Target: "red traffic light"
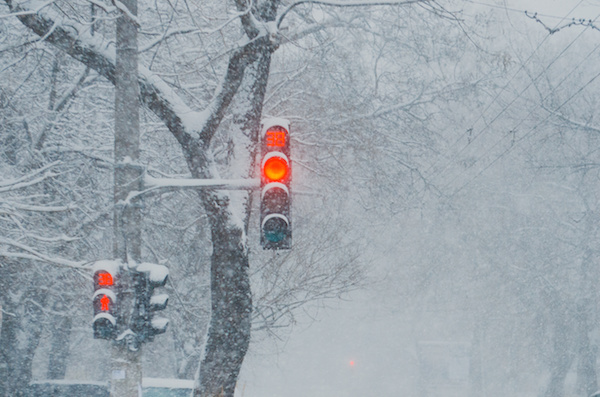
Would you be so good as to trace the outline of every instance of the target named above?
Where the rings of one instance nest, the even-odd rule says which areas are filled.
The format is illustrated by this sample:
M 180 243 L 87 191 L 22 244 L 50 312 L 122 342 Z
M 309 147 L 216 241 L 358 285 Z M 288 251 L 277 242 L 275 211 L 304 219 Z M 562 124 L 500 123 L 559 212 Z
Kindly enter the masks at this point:
M 290 215 L 291 199 L 292 166 L 291 157 L 291 146 L 288 120 L 276 118 L 262 120 L 261 143 L 261 189 L 260 216 L 261 238 L 261 245 L 263 249 L 291 249 L 291 219 Z
M 287 131 L 283 127 L 279 126 L 273 126 L 266 131 L 264 141 L 267 147 L 270 148 L 276 147 L 279 148 L 287 147 L 286 146 Z
M 93 299 L 95 312 L 96 315 L 100 312 L 113 312 L 115 308 L 114 306 L 116 303 L 117 298 L 115 293 L 113 291 L 106 289 L 102 289 L 95 292 Z
M 263 173 L 266 179 L 271 182 L 276 181 L 280 181 L 286 178 L 288 174 L 289 170 L 289 165 L 286 159 L 278 155 L 274 155 L 269 157 L 266 157 L 263 163 Z
M 114 282 L 113 277 L 110 273 L 106 272 L 98 272 L 97 274 L 96 272 L 97 278 L 97 285 L 100 286 L 112 286 Z
M 119 278 L 121 262 L 112 260 L 103 260 L 95 263 L 93 269 L 93 276 L 94 294 L 92 299 L 92 303 L 94 312 L 93 323 L 94 339 L 115 339 L 117 335 L 118 306 Z
M 100 299 L 100 310 L 103 311 L 109 311 L 110 309 L 110 302 L 111 302 L 110 298 L 106 295 L 102 295 L 102 296 Z

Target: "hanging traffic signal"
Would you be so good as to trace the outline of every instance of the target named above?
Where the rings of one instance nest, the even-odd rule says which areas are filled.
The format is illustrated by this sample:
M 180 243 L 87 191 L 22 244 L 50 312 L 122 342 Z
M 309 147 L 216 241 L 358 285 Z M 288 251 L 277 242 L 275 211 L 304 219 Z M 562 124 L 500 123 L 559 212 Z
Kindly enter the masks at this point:
M 268 119 L 263 121 L 263 127 L 261 137 L 261 203 L 260 208 L 261 242 L 262 249 L 290 249 L 292 233 L 290 212 L 291 204 L 291 164 L 289 130 L 289 121 L 282 119 Z
M 110 261 L 100 261 L 95 264 L 93 276 L 94 288 L 93 303 L 94 313 L 93 324 L 94 338 L 99 339 L 113 339 L 117 337 L 118 300 L 117 296 L 119 272 L 120 266 L 118 262 Z
M 169 320 L 161 317 L 155 317 L 154 313 L 165 309 L 168 303 L 168 294 L 155 294 L 155 289 L 162 287 L 166 284 L 168 278 L 169 272 L 167 267 L 162 265 L 147 263 L 141 263 L 137 268 L 135 277 L 136 301 L 136 305 L 134 319 L 132 326 L 133 331 L 137 333 L 141 341 L 152 341 L 155 335 L 165 333 L 168 326 Z

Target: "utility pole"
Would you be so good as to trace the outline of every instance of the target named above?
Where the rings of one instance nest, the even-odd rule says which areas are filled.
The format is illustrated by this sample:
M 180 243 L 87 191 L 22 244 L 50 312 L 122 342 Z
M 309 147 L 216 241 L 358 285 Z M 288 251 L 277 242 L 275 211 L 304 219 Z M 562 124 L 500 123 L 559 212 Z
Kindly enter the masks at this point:
M 143 173 L 138 163 L 140 151 L 138 61 L 137 28 L 137 0 L 120 0 L 120 14 L 116 23 L 115 111 L 114 167 L 114 239 L 113 254 L 115 259 L 120 259 L 123 264 L 123 288 L 121 292 L 121 321 L 130 322 L 133 312 L 125 311 L 134 307 L 137 277 L 133 277 L 134 271 L 131 267 L 141 262 L 141 240 L 140 221 L 141 216 L 138 201 L 132 202 L 128 198 L 131 192 L 141 190 Z M 141 360 L 142 353 L 141 344 L 135 335 L 124 333 L 111 343 L 111 372 L 110 393 L 111 397 L 136 397 L 140 394 L 142 373 Z M 124 329 L 130 329 L 132 324 L 125 324 Z

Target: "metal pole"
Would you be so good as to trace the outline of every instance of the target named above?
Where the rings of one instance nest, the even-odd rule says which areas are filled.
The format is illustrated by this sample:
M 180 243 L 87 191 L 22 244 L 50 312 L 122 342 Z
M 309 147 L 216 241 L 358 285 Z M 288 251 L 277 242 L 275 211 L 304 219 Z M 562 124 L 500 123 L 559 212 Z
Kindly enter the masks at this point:
M 121 295 L 121 319 L 123 325 L 119 332 L 130 328 L 131 311 L 135 297 L 133 281 L 127 264 L 141 263 L 140 208 L 126 200 L 130 192 L 140 190 L 142 173 L 138 164 L 140 149 L 139 116 L 139 103 L 137 27 L 136 17 L 137 13 L 137 0 L 121 0 L 120 15 L 116 24 L 115 110 L 115 126 L 114 149 L 115 162 L 114 177 L 114 242 L 113 253 L 115 258 L 121 259 L 125 267 L 122 271 L 124 288 Z M 142 351 L 140 345 L 135 338 L 111 342 L 111 373 L 110 392 L 111 397 L 140 397 L 142 372 L 141 361 Z

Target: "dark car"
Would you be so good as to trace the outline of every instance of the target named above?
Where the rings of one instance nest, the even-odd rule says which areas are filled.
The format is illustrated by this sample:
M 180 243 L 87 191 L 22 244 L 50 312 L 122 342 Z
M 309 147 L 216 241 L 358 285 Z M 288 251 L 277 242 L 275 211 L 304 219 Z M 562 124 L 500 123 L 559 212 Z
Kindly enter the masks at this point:
M 110 397 L 110 393 L 108 384 L 104 382 L 83 381 L 75 380 L 45 380 L 31 383 L 25 396 L 28 397 Z M 142 378 L 143 397 L 187 397 L 191 396 L 193 389 L 194 381 L 190 380 L 174 379 L 148 378 Z
M 192 394 L 194 385 L 194 381 L 190 380 L 176 379 L 150 378 L 143 378 L 142 382 L 143 394 L 144 397 L 190 397 Z
M 26 394 L 27 397 L 106 397 L 110 397 L 109 387 L 105 382 L 89 382 L 62 380 L 44 380 L 46 381 L 32 382 L 29 387 Z

